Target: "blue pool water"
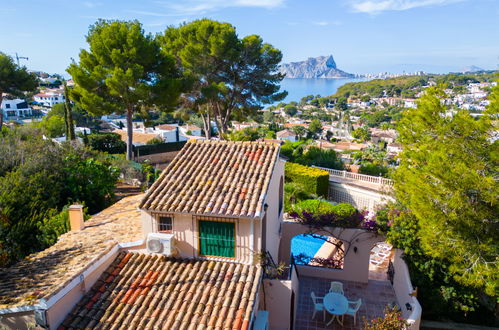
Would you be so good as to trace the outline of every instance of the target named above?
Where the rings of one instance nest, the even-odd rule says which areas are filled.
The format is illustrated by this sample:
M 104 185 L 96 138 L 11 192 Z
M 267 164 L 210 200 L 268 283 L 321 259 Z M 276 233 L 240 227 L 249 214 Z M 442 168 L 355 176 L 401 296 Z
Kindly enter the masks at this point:
M 306 256 L 302 259 L 296 261 L 297 264 L 307 264 L 312 259 L 328 237 L 317 235 L 312 236 L 308 235 L 301 234 L 303 235 L 298 235 L 292 238 L 291 243 L 291 251 L 292 255 L 296 256 L 302 254 Z

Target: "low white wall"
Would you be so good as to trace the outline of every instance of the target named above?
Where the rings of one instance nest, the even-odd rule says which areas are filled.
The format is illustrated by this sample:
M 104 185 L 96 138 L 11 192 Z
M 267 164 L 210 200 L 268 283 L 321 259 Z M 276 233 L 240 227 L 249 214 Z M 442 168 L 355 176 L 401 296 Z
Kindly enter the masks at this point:
M 103 262 L 93 269 L 89 269 L 83 272 L 81 276 L 81 282 L 62 295 L 58 293 L 55 296 L 61 295 L 61 297 L 52 297 L 57 299 L 54 304 L 49 307 L 46 311 L 47 322 L 50 329 L 57 329 L 74 307 L 92 287 L 102 274 L 115 259 L 119 252 L 119 248 L 113 248 L 109 253 L 103 256 L 101 260 L 97 261 Z
M 394 269 L 393 288 L 397 298 L 398 303 L 401 309 L 402 315 L 410 324 L 409 330 L 415 330 L 420 328 L 422 309 L 416 297 L 410 296 L 413 291 L 413 287 L 411 282 L 408 268 L 405 262 L 401 257 L 402 255 L 402 251 L 396 248 L 392 261 Z M 407 302 L 411 305 L 413 311 L 409 311 L 406 307 Z
M 384 204 L 388 201 L 394 200 L 393 198 L 385 194 L 367 189 L 363 189 L 349 184 L 330 181 L 329 188 L 329 200 L 339 203 L 347 203 L 351 204 L 358 209 L 365 209 L 369 211 L 374 211 L 376 207 Z
M 291 309 L 292 283 L 288 280 L 279 280 L 263 279 L 263 285 L 265 304 L 259 307 L 266 310 L 269 312 L 269 329 L 290 329 L 290 313 Z M 294 293 L 297 297 L 298 292 Z

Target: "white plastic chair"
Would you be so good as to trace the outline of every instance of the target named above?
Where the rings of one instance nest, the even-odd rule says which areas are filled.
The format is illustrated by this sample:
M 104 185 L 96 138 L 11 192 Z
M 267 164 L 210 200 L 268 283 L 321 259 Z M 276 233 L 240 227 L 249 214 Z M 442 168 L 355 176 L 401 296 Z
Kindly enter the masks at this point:
M 323 297 L 317 297 L 313 291 L 311 293 L 311 297 L 314 304 L 314 311 L 312 317 L 312 319 L 314 319 L 317 312 L 323 312 L 323 321 L 325 321 L 325 310 L 324 306 L 323 301 Z M 319 302 L 320 301 L 321 301 L 323 302 Z
M 344 285 L 340 282 L 332 281 L 331 284 L 329 292 L 333 292 L 338 293 L 344 295 L 343 286 Z
M 348 315 L 353 316 L 354 322 L 354 326 L 356 323 L 356 314 L 358 310 L 359 310 L 362 303 L 362 299 L 360 298 L 356 301 L 349 301 L 348 303 L 348 307 L 347 312 L 343 315 Z

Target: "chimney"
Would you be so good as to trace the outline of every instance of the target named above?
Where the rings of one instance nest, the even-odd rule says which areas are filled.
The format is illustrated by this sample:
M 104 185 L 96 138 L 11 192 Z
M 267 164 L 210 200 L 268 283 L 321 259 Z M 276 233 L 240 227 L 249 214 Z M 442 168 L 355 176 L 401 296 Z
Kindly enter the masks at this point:
M 72 205 L 69 207 L 69 211 L 70 229 L 72 231 L 77 231 L 81 230 L 86 226 L 84 226 L 83 205 Z

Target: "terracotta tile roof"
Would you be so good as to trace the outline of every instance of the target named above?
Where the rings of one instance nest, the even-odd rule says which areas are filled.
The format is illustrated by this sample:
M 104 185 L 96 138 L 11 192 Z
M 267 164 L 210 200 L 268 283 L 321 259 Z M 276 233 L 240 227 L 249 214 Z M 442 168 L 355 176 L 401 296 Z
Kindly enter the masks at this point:
M 182 129 L 194 131 L 196 130 L 200 130 L 202 129 L 197 126 L 192 124 L 188 124 L 180 127 L 184 128 Z
M 276 136 L 279 137 L 296 137 L 297 135 L 293 132 L 289 130 L 285 129 L 285 130 L 280 131 L 276 133 Z
M 157 133 L 145 133 L 134 131 L 133 132 L 133 143 L 140 143 L 145 144 L 151 140 L 152 140 L 161 136 Z M 120 135 L 122 141 L 127 142 L 128 137 L 127 135 L 127 131 L 118 129 L 113 131 L 113 133 L 116 133 Z
M 286 128 L 291 128 L 297 126 L 301 126 L 307 128 L 308 128 L 308 124 L 304 123 L 285 123 L 284 126 Z
M 248 329 L 261 275 L 261 268 L 256 266 L 204 260 L 168 258 L 164 256 L 130 252 L 121 252 L 92 288 L 76 306 L 63 323 L 61 328 L 70 329 L 90 329 L 94 328 L 113 329 L 123 328 L 132 329 Z
M 337 143 L 332 145 L 331 147 L 336 150 L 344 151 L 351 150 L 362 150 L 368 147 L 368 144 L 359 143 L 343 142 L 339 142 Z
M 146 210 L 155 211 L 252 217 L 260 216 L 273 170 L 279 151 L 279 145 L 271 143 L 259 142 L 238 142 L 203 140 L 190 140 L 163 172 L 161 176 L 154 184 L 144 198 L 139 207 Z
M 173 125 L 163 124 L 161 125 L 155 126 L 155 129 L 158 129 L 168 131 L 176 130 L 178 127 Z
M 80 274 L 92 264 L 111 250 L 118 243 L 137 241 L 143 239 L 140 212 L 136 208 L 143 194 L 124 198 L 85 222 L 85 229 L 77 232 L 71 232 L 61 235 L 57 243 L 46 250 L 30 255 L 18 263 L 8 268 L 0 268 L 0 308 L 6 308 L 36 304 L 40 298 L 48 299 Z

